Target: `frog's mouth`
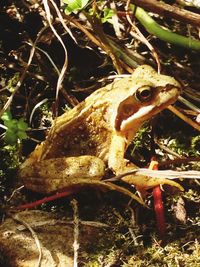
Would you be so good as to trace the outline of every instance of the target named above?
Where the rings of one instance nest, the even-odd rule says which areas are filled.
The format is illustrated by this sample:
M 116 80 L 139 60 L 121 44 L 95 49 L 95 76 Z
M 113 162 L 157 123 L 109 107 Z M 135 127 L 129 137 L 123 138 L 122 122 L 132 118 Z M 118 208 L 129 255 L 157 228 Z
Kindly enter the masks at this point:
M 163 90 L 163 92 L 156 95 L 154 97 L 150 102 L 146 103 L 133 103 L 132 110 L 133 111 L 129 113 L 129 116 L 124 116 L 119 112 L 116 118 L 115 123 L 115 127 L 117 131 L 122 131 L 135 130 L 135 129 L 140 127 L 145 121 L 150 119 L 155 115 L 176 101 L 180 93 L 180 88 L 176 87 L 168 86 L 168 90 Z

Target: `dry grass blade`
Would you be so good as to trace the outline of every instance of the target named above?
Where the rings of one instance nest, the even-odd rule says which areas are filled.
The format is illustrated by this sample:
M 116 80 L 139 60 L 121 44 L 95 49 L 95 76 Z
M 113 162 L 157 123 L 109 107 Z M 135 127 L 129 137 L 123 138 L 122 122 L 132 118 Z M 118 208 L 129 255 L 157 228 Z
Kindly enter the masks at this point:
M 114 9 L 114 13 L 111 19 L 112 21 L 113 26 L 115 33 L 118 38 L 122 38 L 122 34 L 120 29 L 120 25 L 116 10 L 116 6 L 114 2 L 114 1 L 110 3 L 110 6 L 113 11 Z
M 13 92 L 9 98 L 8 99 L 3 108 L 1 109 L 0 114 L 0 119 L 3 114 L 9 107 L 12 101 L 14 96 L 22 84 L 25 78 L 29 67 L 30 67 L 35 51 L 36 48 L 35 47 L 36 41 L 33 45 L 32 43 L 32 49 L 31 49 L 27 65 L 26 66 L 24 69 L 22 74 L 18 82 L 17 83 L 15 88 Z
M 72 208 L 73 208 L 74 216 L 74 241 L 73 245 L 74 251 L 74 262 L 73 266 L 76 267 L 78 267 L 78 258 L 79 242 L 78 243 L 79 235 L 79 221 L 78 208 L 78 204 L 76 200 L 74 198 L 71 202 Z
M 192 110 L 198 113 L 200 113 L 200 108 L 199 108 L 195 105 L 186 99 L 181 96 L 179 96 L 178 100 L 186 106 L 190 108 Z
M 47 27 L 43 27 L 38 34 L 36 39 L 34 43 L 33 44 L 31 40 L 29 40 L 29 42 L 32 46 L 29 57 L 28 61 L 25 67 L 19 80 L 16 85 L 14 90 L 12 94 L 8 99 L 6 103 L 0 112 L 0 119 L 3 114 L 9 107 L 12 101 L 14 96 L 21 86 L 27 74 L 29 68 L 33 59 L 33 57 L 35 53 L 36 49 L 36 45 L 41 36 L 41 34 L 45 31 Z
M 123 73 L 123 67 L 120 61 L 117 56 L 113 52 L 111 47 L 104 32 L 101 24 L 95 16 L 91 17 L 88 15 L 86 15 L 86 16 L 92 27 L 94 32 L 96 33 L 101 43 L 101 46 L 102 48 L 112 60 L 113 64 L 115 67 L 119 75 Z
M 155 178 L 159 178 L 176 179 L 176 178 L 183 179 L 200 179 L 200 171 L 182 171 L 164 170 L 152 170 L 145 168 L 141 168 L 137 169 L 134 169 L 130 171 L 116 176 L 110 179 L 105 180 L 105 182 L 110 181 L 108 182 L 113 181 L 119 180 L 122 178 L 131 174 L 146 176 L 152 177 Z
M 58 97 L 59 91 L 62 85 L 62 83 L 64 79 L 64 75 L 67 69 L 68 65 L 68 55 L 67 50 L 64 43 L 63 42 L 61 38 L 54 27 L 51 21 L 51 14 L 50 9 L 48 4 L 48 0 L 43 0 L 43 4 L 45 9 L 47 20 L 52 31 L 55 35 L 58 40 L 61 44 L 63 48 L 65 55 L 64 63 L 59 76 L 57 81 L 56 92 L 56 104 L 58 101 Z M 57 109 L 56 110 L 57 112 Z
M 60 21 L 62 25 L 67 32 L 74 41 L 77 45 L 77 42 L 71 31 L 66 25 L 64 20 L 59 9 L 58 8 L 56 4 L 53 0 L 50 0 L 50 1 L 55 9 L 59 19 L 60 19 Z
M 126 16 L 127 20 L 131 26 L 137 34 L 140 40 L 148 47 L 155 59 L 157 64 L 158 73 L 160 73 L 161 67 L 159 57 L 154 48 L 153 47 L 141 32 L 134 24 L 131 19 L 129 13 L 130 0 L 128 0 L 125 7 L 126 12 Z

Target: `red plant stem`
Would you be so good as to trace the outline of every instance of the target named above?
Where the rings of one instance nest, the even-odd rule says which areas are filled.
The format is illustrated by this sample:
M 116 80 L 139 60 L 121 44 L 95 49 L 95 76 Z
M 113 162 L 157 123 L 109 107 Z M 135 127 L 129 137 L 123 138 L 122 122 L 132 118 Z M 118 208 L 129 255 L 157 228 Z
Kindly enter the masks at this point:
M 153 189 L 154 207 L 156 218 L 158 233 L 161 239 L 165 236 L 166 230 L 166 226 L 164 212 L 164 208 L 162 198 L 162 192 L 160 188 L 160 186 L 157 186 L 154 188 Z M 152 160 L 150 164 L 149 169 L 156 170 L 158 170 L 158 162 L 153 159 Z
M 15 209 L 19 210 L 30 209 L 42 204 L 48 202 L 61 198 L 65 197 L 75 192 L 74 188 L 73 191 L 68 190 L 66 191 L 60 192 L 50 196 L 44 198 L 27 204 L 21 205 L 15 208 Z

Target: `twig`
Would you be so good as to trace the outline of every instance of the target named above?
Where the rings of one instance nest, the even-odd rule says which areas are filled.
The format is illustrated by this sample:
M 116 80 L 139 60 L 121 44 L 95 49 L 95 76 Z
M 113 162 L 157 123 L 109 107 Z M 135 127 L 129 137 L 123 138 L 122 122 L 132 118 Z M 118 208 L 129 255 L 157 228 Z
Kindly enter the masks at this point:
M 198 26 L 200 26 L 200 15 L 196 13 L 191 12 L 178 7 L 167 4 L 162 1 L 152 0 L 132 0 L 132 2 L 136 5 L 141 7 L 147 10 L 158 14 L 162 16 L 169 17 L 176 19 L 183 22 L 192 24 Z
M 120 63 L 121 63 L 118 58 L 113 52 L 111 48 L 104 32 L 101 24 L 98 19 L 94 16 L 91 16 L 85 13 L 83 14 L 86 16 L 92 27 L 94 32 L 97 34 L 99 39 L 100 39 L 101 45 L 103 49 L 112 60 L 113 64 L 115 67 L 119 75 L 123 73 L 122 69 L 123 69 Z
M 170 154 L 178 158 L 186 158 L 182 156 L 177 153 L 169 148 L 169 147 L 164 145 L 160 142 L 158 140 L 154 139 L 154 141 L 160 148 L 161 149 L 168 153 L 169 154 Z
M 200 102 L 200 92 L 191 88 L 186 88 L 188 87 L 184 88 L 184 94 L 186 95 L 190 98 L 198 102 L 199 104 Z
M 168 109 L 171 111 L 184 121 L 195 129 L 199 131 L 200 131 L 200 125 L 196 123 L 192 120 L 186 116 L 173 106 L 169 105 L 171 106 L 168 106 Z
M 199 108 L 189 101 L 181 96 L 179 96 L 178 99 L 179 101 L 194 111 L 198 113 L 200 113 L 200 108 Z
M 111 23 L 113 24 L 113 28 L 115 32 L 116 35 L 119 39 L 122 38 L 122 32 L 121 34 L 119 19 L 117 15 L 116 5 L 114 1 L 113 0 L 110 4 L 110 8 L 114 11 L 114 13 L 111 19 L 112 22 Z
M 131 235 L 133 242 L 134 246 L 138 246 L 139 244 L 138 239 L 142 237 L 142 235 L 140 235 L 136 236 L 136 234 L 134 230 L 135 229 L 137 224 L 136 223 L 135 213 L 133 209 L 130 205 L 130 202 L 128 205 L 128 209 L 129 209 L 131 213 L 130 226 L 128 228 L 129 232 Z
M 22 73 L 24 72 L 23 68 L 16 67 L 14 63 L 4 62 L 3 63 L 3 64 L 6 68 L 14 70 L 18 72 Z M 44 76 L 38 74 L 32 73 L 28 71 L 25 73 L 29 76 L 41 81 L 46 82 L 47 82 Z M 7 86 L 4 87 L 7 89 Z M 3 87 L 2 89 L 4 89 Z
M 48 59 L 51 64 L 55 70 L 55 71 L 58 75 L 59 77 L 60 73 L 60 72 L 53 60 L 50 56 L 46 51 L 42 49 L 37 46 L 36 45 L 36 49 L 43 53 Z
M 72 266 L 77 267 L 78 267 L 78 255 L 79 245 L 78 241 L 79 237 L 79 221 L 78 208 L 78 204 L 76 200 L 74 198 L 71 202 L 72 207 L 74 212 L 74 241 L 73 245 L 74 251 L 74 265 Z
M 133 69 L 145 63 L 145 59 L 141 57 L 139 59 L 139 55 L 137 58 L 137 55 L 133 53 L 126 48 L 125 49 L 121 47 L 108 36 L 107 35 L 107 39 L 110 46 L 115 54 L 117 54 L 118 58 L 124 62 L 129 66 L 131 67 L 129 71 L 128 69 L 129 74 L 133 72 L 132 67 Z
M 171 160 L 161 161 L 159 161 L 159 165 L 160 167 L 163 166 L 168 166 L 172 164 L 175 165 L 184 164 L 190 162 L 198 162 L 200 161 L 200 157 L 191 157 L 187 158 L 179 158 Z
M 16 215 L 12 216 L 13 219 L 18 222 L 24 225 L 31 233 L 31 234 L 35 241 L 35 243 L 38 249 L 39 254 L 38 259 L 38 261 L 36 267 L 40 267 L 41 266 L 42 254 L 42 250 L 40 244 L 40 242 L 37 236 L 37 235 L 30 225 L 26 222 L 20 218 L 19 219 L 19 215 L 18 214 L 14 214 Z
M 23 185 L 13 190 L 10 196 L 6 201 L 7 203 L 12 199 L 16 192 L 20 191 L 25 187 Z

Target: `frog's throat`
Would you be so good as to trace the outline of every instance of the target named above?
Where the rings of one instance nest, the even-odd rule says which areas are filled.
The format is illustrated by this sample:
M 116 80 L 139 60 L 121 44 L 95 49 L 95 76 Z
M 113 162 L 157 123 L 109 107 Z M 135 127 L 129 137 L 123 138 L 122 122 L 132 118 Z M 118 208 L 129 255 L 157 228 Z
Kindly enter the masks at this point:
M 131 128 L 129 126 L 133 125 L 135 121 L 136 123 L 137 121 L 137 125 L 138 123 L 142 117 L 151 112 L 155 107 L 154 105 L 150 105 L 150 106 L 140 108 L 139 111 L 134 114 L 127 119 L 122 121 L 120 128 L 121 131 L 124 131 L 128 129 L 126 128 Z

